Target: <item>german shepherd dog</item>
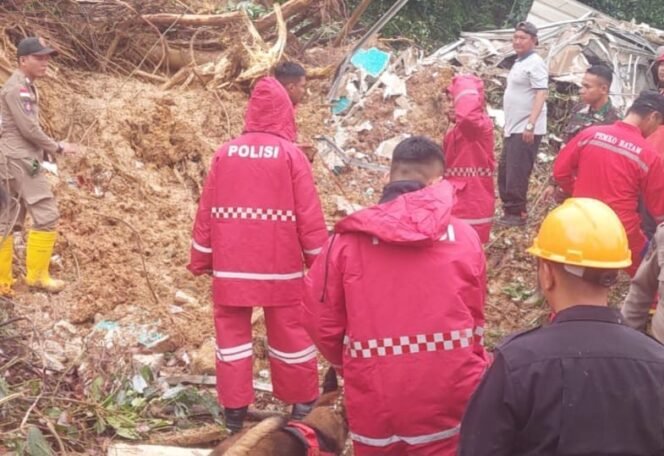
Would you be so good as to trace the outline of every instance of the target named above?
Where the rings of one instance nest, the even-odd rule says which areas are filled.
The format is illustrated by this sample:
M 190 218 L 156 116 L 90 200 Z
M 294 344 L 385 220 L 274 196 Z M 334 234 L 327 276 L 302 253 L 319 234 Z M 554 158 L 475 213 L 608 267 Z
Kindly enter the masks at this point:
M 281 416 L 267 418 L 258 424 L 227 439 L 214 449 L 210 456 L 307 456 L 308 452 L 307 444 L 293 433 L 287 430 L 289 419 Z M 301 421 L 315 432 L 318 444 L 323 454 L 341 455 L 344 450 L 348 432 L 348 427 L 343 406 L 343 393 L 338 387 L 337 376 L 333 368 L 328 368 L 323 384 L 323 392 L 312 411 Z

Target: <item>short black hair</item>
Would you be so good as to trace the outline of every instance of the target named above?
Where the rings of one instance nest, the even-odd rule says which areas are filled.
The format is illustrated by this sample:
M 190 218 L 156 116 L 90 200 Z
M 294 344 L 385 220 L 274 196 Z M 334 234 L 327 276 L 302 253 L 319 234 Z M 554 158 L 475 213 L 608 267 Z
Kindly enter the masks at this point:
M 305 76 L 306 76 L 306 71 L 300 64 L 290 61 L 279 63 L 274 70 L 274 75 L 277 80 L 283 84 L 294 82 Z
M 613 72 L 611 68 L 604 64 L 596 64 L 589 67 L 586 71 L 588 73 L 596 76 L 604 80 L 610 88 L 613 78 Z
M 441 146 L 425 136 L 412 136 L 400 142 L 393 151 L 391 167 L 391 174 L 400 173 L 398 174 L 418 175 L 429 178 L 441 173 L 444 168 L 444 158 Z
M 628 114 L 633 113 L 642 116 L 646 116 L 653 112 L 657 112 L 664 118 L 664 95 L 660 94 L 654 90 L 644 90 L 639 95 L 627 112 Z

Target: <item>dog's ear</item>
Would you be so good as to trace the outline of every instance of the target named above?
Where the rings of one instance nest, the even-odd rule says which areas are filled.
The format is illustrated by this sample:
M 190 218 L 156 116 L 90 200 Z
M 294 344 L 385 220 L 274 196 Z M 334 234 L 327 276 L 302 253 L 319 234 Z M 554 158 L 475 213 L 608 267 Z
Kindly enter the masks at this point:
M 323 394 L 326 393 L 338 390 L 338 381 L 336 372 L 333 367 L 329 367 L 325 375 L 323 382 Z

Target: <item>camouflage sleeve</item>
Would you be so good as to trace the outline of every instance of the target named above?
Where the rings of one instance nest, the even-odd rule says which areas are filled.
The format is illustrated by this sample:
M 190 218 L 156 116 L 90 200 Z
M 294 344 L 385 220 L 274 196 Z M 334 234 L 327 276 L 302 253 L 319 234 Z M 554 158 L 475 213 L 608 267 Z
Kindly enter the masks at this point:
M 49 153 L 55 153 L 58 149 L 58 143 L 43 132 L 36 114 L 36 106 L 25 86 L 17 86 L 6 92 L 5 97 L 6 104 L 9 107 L 10 113 L 23 137 L 30 142 L 41 149 Z

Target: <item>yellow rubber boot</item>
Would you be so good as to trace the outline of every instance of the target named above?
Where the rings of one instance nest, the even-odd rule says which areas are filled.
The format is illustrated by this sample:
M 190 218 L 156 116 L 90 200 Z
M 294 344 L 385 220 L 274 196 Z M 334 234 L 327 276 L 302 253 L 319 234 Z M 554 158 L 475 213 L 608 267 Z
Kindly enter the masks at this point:
M 12 274 L 13 252 L 13 236 L 9 235 L 0 246 L 0 296 L 12 296 L 13 292 L 11 287 L 14 282 Z M 1 235 L 0 240 L 1 242 Z
M 64 281 L 51 278 L 49 274 L 49 269 L 50 261 L 57 234 L 56 232 L 52 232 L 29 230 L 26 245 L 26 276 L 25 281 L 28 286 L 39 288 L 49 292 L 56 293 L 62 291 L 65 285 Z

